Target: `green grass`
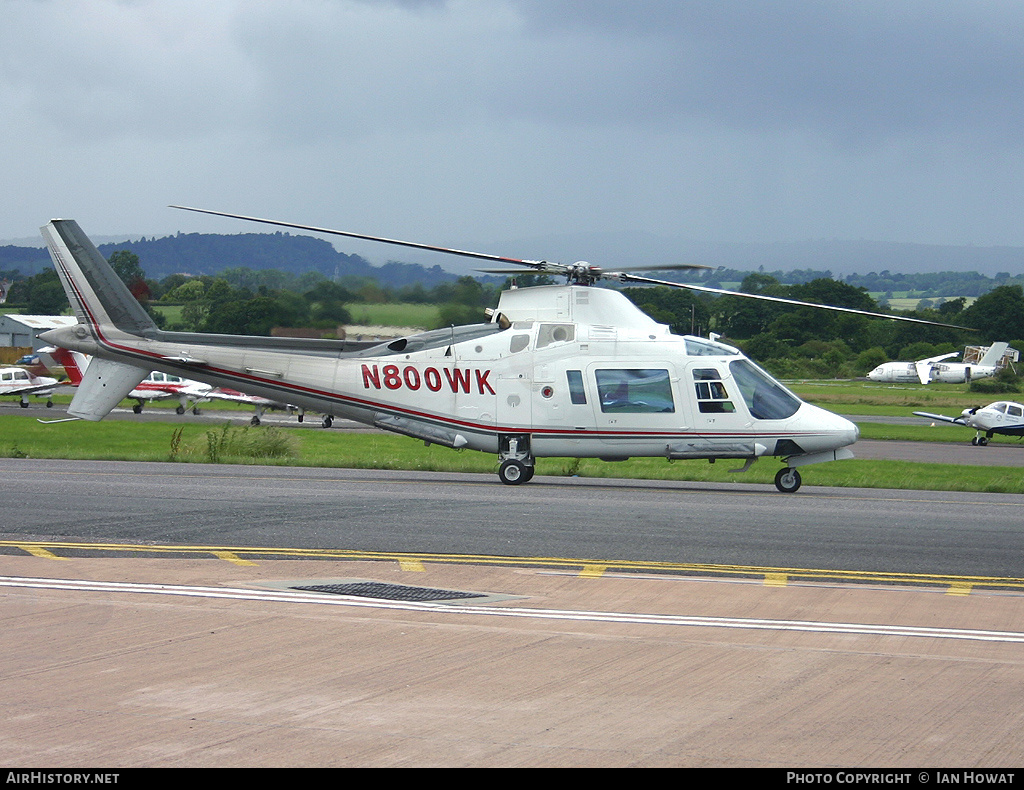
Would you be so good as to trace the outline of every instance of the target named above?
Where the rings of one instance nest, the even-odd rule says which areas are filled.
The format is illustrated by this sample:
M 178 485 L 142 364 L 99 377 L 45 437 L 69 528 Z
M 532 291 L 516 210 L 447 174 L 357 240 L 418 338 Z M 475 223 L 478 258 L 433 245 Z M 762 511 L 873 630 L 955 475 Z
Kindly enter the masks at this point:
M 163 315 L 166 320 L 168 326 L 180 324 L 182 320 L 182 312 L 184 305 L 178 304 L 167 304 L 159 302 L 151 302 L 150 304 L 154 311 Z
M 46 425 L 37 422 L 34 415 L 0 415 L 0 456 L 18 458 L 203 462 L 211 461 L 210 442 L 219 442 L 225 428 L 189 423 L 75 422 Z M 390 434 L 356 434 L 319 430 L 284 431 L 271 427 L 244 429 L 240 427 L 231 429 L 241 444 L 255 441 L 257 448 L 274 446 L 281 437 L 257 438 L 274 431 L 287 434 L 289 447 L 268 457 L 259 456 L 263 449 L 213 452 L 218 462 L 323 467 L 407 470 L 430 472 L 448 471 L 495 474 L 498 466 L 493 455 L 469 451 L 457 451 Z M 1014 493 L 1024 493 L 1024 470 L 1014 467 L 980 467 L 894 461 L 851 460 L 803 467 L 800 471 L 806 485 Z M 763 459 L 742 475 L 727 471 L 741 465 L 740 461 L 681 461 L 670 463 L 663 459 L 639 458 L 620 463 L 608 463 L 593 459 L 543 458 L 537 461 L 537 475 L 632 478 L 658 480 L 753 483 L 771 486 L 780 464 L 774 459 Z M 891 428 L 903 438 L 903 426 L 862 425 L 865 439 Z M 955 440 L 967 440 L 970 432 L 949 427 Z
M 344 305 L 352 317 L 351 324 L 365 326 L 376 326 L 403 327 L 422 329 L 436 325 L 438 318 L 438 306 L 430 304 L 396 303 L 375 304 L 363 303 L 353 303 Z M 481 321 L 484 313 L 481 309 Z
M 438 318 L 438 306 L 431 304 L 397 303 L 373 304 L 359 302 L 344 305 L 351 315 L 353 325 L 372 326 L 403 327 L 420 330 L 436 325 Z M 181 324 L 183 305 L 169 304 L 154 302 L 151 306 L 166 318 L 168 325 Z M 481 321 L 484 313 L 481 309 Z

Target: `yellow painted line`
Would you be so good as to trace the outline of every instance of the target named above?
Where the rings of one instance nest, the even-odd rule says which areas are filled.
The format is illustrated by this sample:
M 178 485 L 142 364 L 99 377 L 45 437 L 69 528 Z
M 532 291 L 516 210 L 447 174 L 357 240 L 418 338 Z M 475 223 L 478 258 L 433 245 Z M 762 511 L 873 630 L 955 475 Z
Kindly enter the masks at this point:
M 1024 578 L 945 575 L 941 574 L 903 573 L 827 569 L 679 563 L 654 561 L 609 560 L 555 557 L 518 557 L 514 556 L 381 552 L 334 549 L 302 549 L 282 547 L 263 547 L 117 544 L 113 543 L 77 543 L 53 541 L 0 541 L 0 547 L 15 547 L 37 556 L 58 559 L 49 550 L 125 553 L 222 555 L 244 563 L 246 557 L 268 560 L 294 558 L 345 561 L 382 561 L 399 563 L 400 567 L 419 570 L 426 563 L 466 564 L 575 569 L 584 577 L 598 577 L 610 570 L 652 573 L 729 575 L 764 578 L 766 584 L 791 584 L 798 581 L 850 582 L 898 585 L 924 585 L 944 587 L 959 594 L 976 587 L 994 587 L 1024 589 Z
M 399 558 L 399 566 L 402 571 L 413 572 L 425 572 L 425 568 L 422 562 L 418 560 L 412 560 Z
M 779 573 L 766 573 L 764 579 L 764 585 L 772 587 L 785 587 L 788 583 L 788 578 L 787 574 Z
M 234 552 L 224 551 L 213 551 L 213 555 L 221 559 L 240 566 L 257 566 L 258 563 L 240 558 Z
M 973 586 L 972 584 L 964 582 L 953 582 L 947 590 L 946 595 L 959 595 L 963 596 L 971 593 Z
M 36 557 L 55 560 L 66 560 L 70 558 L 61 557 L 37 545 L 18 545 L 22 550 Z

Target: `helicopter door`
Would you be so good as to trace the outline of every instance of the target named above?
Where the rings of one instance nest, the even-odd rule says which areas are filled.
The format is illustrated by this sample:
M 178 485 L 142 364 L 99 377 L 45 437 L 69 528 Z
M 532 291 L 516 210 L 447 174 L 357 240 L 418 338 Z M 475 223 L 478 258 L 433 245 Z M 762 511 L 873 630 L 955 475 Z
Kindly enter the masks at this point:
M 733 386 L 734 382 L 724 380 L 718 367 L 692 367 L 691 372 L 693 391 L 695 396 L 694 427 L 701 431 L 715 432 L 732 430 L 750 425 L 750 421 L 745 414 L 737 409 L 735 398 L 739 396 L 740 392 L 730 393 L 728 387 Z
M 673 394 L 673 374 L 669 364 L 647 363 L 645 367 L 623 368 L 592 364 L 589 371 L 591 381 L 596 387 L 597 397 L 593 406 L 597 430 L 603 442 L 620 450 L 622 456 L 647 454 L 648 435 L 678 430 L 688 422 Z

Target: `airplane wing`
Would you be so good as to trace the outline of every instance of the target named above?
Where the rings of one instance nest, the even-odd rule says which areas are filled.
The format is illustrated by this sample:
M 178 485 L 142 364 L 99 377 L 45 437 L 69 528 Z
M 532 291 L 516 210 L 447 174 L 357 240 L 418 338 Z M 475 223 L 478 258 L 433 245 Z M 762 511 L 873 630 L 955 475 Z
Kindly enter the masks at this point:
M 942 421 L 966 426 L 966 423 L 962 417 L 955 418 L 931 413 L 914 411 L 913 414 L 924 418 Z
M 922 360 L 915 364 L 933 364 L 959 355 L 959 352 L 952 352 L 950 353 Z
M 946 354 L 918 361 L 914 363 L 915 369 L 919 379 L 922 384 L 928 384 L 931 379 L 931 366 L 936 363 L 953 357 L 958 356 L 959 352 L 952 352 Z
M 274 403 L 268 399 L 256 396 L 247 395 L 237 391 L 223 388 L 213 388 L 207 395 L 208 399 L 230 402 L 257 405 L 271 406 Z
M 56 384 L 55 379 L 47 383 L 40 383 L 17 387 L 9 388 L 4 388 L 0 391 L 0 395 L 9 396 L 33 394 L 34 393 L 43 394 L 52 392 Z

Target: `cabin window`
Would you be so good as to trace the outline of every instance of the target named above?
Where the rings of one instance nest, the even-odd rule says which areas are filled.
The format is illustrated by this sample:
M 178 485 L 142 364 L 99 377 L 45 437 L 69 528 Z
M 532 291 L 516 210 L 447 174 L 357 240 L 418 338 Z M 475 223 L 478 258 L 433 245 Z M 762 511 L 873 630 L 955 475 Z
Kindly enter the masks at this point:
M 748 360 L 735 360 L 729 363 L 732 375 L 752 417 L 756 419 L 784 419 L 792 416 L 800 407 L 801 401 L 766 373 Z
M 569 370 L 566 372 L 570 396 L 572 404 L 586 404 L 587 402 L 583 379 L 582 372 L 578 370 Z
M 716 369 L 694 369 L 693 372 L 698 408 L 701 413 L 735 413 L 735 406 L 729 398 L 727 391 L 719 373 Z
M 1008 416 L 1014 417 L 1018 417 L 1024 416 L 1024 412 L 1021 407 L 1010 404 L 1007 408 L 1007 412 Z
M 596 379 L 602 412 L 613 413 L 670 413 L 675 411 L 668 371 L 663 369 L 607 369 L 596 371 Z

